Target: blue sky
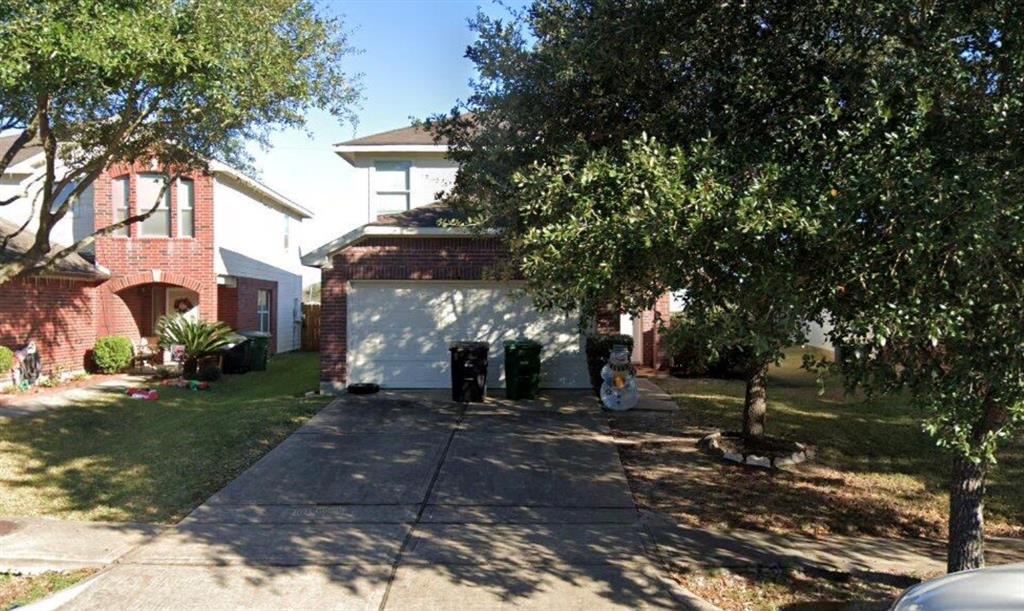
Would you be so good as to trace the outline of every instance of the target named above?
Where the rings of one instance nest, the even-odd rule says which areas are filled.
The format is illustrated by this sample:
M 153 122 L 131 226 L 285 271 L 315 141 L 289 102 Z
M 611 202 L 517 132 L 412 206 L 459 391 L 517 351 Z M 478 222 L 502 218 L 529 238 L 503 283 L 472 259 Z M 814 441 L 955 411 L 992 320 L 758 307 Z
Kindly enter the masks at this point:
M 357 127 L 342 125 L 325 113 L 315 112 L 307 118 L 312 137 L 301 131 L 292 130 L 275 133 L 270 151 L 256 151 L 256 167 L 263 182 L 315 212 L 316 219 L 303 223 L 298 235 L 304 252 L 353 228 L 356 224 L 347 213 L 342 195 L 349 187 L 351 176 L 346 163 L 331 151 L 331 145 L 340 141 L 405 125 L 411 117 L 424 118 L 431 114 L 450 109 L 456 100 L 468 96 L 472 65 L 464 56 L 465 49 L 474 39 L 466 21 L 480 8 L 491 14 L 505 13 L 502 7 L 488 0 L 335 0 L 319 2 L 324 13 L 341 17 L 351 35 L 351 43 L 362 52 L 350 58 L 345 71 L 362 74 L 363 94 Z M 306 281 L 315 281 L 318 274 L 311 272 Z

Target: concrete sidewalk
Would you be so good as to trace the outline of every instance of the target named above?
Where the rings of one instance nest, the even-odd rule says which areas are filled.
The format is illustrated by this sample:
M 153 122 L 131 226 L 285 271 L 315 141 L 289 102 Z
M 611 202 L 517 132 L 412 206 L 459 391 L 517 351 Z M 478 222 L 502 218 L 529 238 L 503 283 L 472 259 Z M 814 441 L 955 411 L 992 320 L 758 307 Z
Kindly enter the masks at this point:
M 452 403 L 439 393 L 393 393 L 339 399 L 180 523 L 132 551 L 97 577 L 65 609 L 299 608 L 553 608 L 566 609 L 709 608 L 677 586 L 655 560 L 654 545 L 634 503 L 610 432 L 592 397 L 580 392 L 551 393 L 542 401 L 512 403 L 501 400 L 467 406 Z
M 0 523 L 0 572 L 35 573 L 97 567 L 112 564 L 132 549 L 147 541 L 159 533 L 163 527 L 146 524 L 87 522 L 79 522 L 39 518 L 1 518 Z
M 44 392 L 38 395 L 30 394 L 23 396 L 8 397 L 0 401 L 0 421 L 4 418 L 20 418 L 41 415 L 61 408 L 94 404 L 107 402 L 123 394 L 128 387 L 150 385 L 151 381 L 144 376 L 125 375 L 114 376 L 83 387 L 61 389 L 51 392 Z

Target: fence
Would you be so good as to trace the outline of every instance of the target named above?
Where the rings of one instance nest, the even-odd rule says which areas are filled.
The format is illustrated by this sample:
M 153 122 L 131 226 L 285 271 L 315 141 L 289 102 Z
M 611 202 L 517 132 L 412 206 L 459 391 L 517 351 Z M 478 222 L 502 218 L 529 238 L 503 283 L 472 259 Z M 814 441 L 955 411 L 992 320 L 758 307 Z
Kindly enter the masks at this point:
M 320 347 L 321 309 L 321 304 L 303 304 L 302 309 L 303 317 L 301 337 L 301 350 L 306 351 L 319 351 Z

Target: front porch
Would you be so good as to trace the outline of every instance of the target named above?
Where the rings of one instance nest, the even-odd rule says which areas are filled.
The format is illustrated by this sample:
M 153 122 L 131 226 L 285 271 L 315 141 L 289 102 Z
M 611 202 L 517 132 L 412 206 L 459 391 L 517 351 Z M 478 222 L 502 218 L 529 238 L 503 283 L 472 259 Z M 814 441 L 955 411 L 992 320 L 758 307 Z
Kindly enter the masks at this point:
M 101 287 L 101 307 L 97 315 L 98 336 L 115 335 L 126 337 L 137 343 L 137 352 L 149 353 L 156 363 L 166 363 L 170 355 L 161 354 L 157 346 L 157 324 L 162 315 L 179 314 L 192 318 L 215 319 L 217 310 L 215 285 L 209 291 L 197 282 L 178 274 L 163 274 L 158 269 L 130 276 L 115 277 Z

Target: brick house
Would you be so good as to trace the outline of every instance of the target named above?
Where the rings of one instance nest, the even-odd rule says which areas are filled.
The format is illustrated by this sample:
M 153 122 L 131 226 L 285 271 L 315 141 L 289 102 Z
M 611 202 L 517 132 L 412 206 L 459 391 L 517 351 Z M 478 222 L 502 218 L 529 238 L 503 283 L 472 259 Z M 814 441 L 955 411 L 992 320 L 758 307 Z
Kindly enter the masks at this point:
M 407 127 L 342 143 L 334 147 L 337 154 L 354 167 L 357 179 L 341 204 L 362 217 L 365 224 L 303 256 L 303 263 L 321 269 L 321 388 L 335 392 L 354 382 L 374 382 L 389 387 L 424 388 L 446 387 L 450 383 L 448 343 L 455 340 L 480 340 L 490 342 L 489 384 L 498 388 L 504 385 L 502 341 L 526 337 L 542 342 L 542 386 L 576 388 L 588 386 L 582 336 L 575 313 L 541 311 L 534 306 L 513 274 L 496 274 L 508 257 L 498 237 L 476 234 L 444 224 L 452 212 L 435 198 L 453 184 L 458 166 L 446 157 L 447 146 L 416 127 Z M 634 361 L 651 366 L 664 365 L 659 336 L 661 321 L 668 322 L 669 300 L 667 294 L 654 309 L 633 318 L 612 311 L 592 323 L 599 331 L 624 332 L 635 337 Z
M 98 237 L 93 244 L 48 272 L 0 285 L 0 345 L 16 348 L 33 339 L 40 348 L 45 370 L 81 371 L 86 353 L 100 336 L 119 335 L 136 340 L 153 337 L 155 323 L 161 315 L 176 312 L 206 320 L 221 320 L 238 330 L 262 330 L 272 333 L 271 350 L 280 352 L 299 348 L 301 316 L 301 267 L 297 245 L 291 235 L 292 225 L 312 216 L 306 209 L 228 166 L 212 162 L 208 170 L 183 176 L 167 188 L 155 215 L 111 235 Z M 88 187 L 50 234 L 54 243 L 71 244 L 114 221 L 147 209 L 155 203 L 169 175 L 161 169 L 142 162 L 132 166 L 111 166 Z M 36 145 L 21 149 L 0 179 L 0 199 L 18 195 L 19 200 L 0 209 L 0 235 L 17 235 L 0 256 L 13 257 L 33 241 L 33 200 L 44 155 Z M 9 147 L 14 137 L 0 138 L 0 155 Z

